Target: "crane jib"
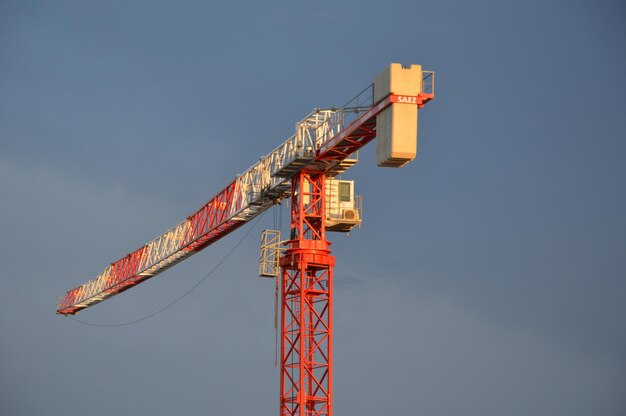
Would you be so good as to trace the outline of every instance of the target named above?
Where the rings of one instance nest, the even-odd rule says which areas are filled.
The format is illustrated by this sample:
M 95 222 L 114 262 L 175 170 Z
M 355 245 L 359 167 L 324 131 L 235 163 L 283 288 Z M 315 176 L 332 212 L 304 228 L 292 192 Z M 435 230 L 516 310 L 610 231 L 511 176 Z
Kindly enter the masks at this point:
M 230 233 L 268 209 L 281 199 L 289 196 L 291 177 L 305 168 L 328 171 L 376 137 L 376 116 L 393 103 L 422 106 L 433 98 L 433 93 L 411 96 L 390 94 L 377 103 L 373 103 L 373 94 L 368 105 L 347 106 L 330 109 L 316 109 L 298 124 L 296 133 L 236 179 L 185 220 L 142 247 L 112 263 L 97 277 L 69 291 L 57 301 L 57 314 L 71 315 L 124 291 L 162 272 Z M 345 125 L 351 114 L 355 118 Z

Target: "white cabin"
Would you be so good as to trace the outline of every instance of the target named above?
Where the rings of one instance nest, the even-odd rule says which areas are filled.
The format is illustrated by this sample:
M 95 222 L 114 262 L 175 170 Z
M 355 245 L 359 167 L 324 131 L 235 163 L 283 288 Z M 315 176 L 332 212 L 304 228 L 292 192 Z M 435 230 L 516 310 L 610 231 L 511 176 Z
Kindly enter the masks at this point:
M 354 181 L 329 178 L 325 182 L 326 194 L 326 231 L 349 232 L 352 228 L 361 224 L 361 197 L 354 194 Z

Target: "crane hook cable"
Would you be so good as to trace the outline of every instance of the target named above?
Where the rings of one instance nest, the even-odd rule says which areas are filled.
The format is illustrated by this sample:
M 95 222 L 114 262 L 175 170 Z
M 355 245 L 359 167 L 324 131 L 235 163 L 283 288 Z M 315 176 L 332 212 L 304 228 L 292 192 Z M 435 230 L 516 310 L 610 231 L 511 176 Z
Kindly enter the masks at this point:
M 227 260 L 252 232 L 263 217 L 266 211 L 264 211 L 250 228 L 225 256 L 200 280 L 189 289 L 177 298 L 168 304 L 158 310 L 140 318 L 126 322 L 113 324 L 100 324 L 83 321 L 72 316 L 67 316 L 74 321 L 88 326 L 101 327 L 120 327 L 135 324 L 148 319 L 166 310 L 181 300 L 188 295 L 205 281 Z

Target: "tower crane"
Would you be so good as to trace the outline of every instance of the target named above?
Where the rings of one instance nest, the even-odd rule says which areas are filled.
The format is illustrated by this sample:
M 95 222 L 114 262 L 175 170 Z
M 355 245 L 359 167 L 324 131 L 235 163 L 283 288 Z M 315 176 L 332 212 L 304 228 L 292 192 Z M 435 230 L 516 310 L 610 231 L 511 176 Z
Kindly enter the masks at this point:
M 375 77 L 374 82 L 341 107 L 314 110 L 297 124 L 294 134 L 231 182 L 185 220 L 136 250 L 113 262 L 99 275 L 59 297 L 56 309 L 57 314 L 72 315 L 129 289 L 164 271 L 205 248 L 247 223 L 284 199 L 289 198 L 291 210 L 289 239 L 281 242 L 279 230 L 263 231 L 259 275 L 275 278 L 280 289 L 280 416 L 332 416 L 333 286 L 333 269 L 336 258 L 330 252 L 326 231 L 349 231 L 361 222 L 360 206 L 354 194 L 353 182 L 336 179 L 339 175 L 358 162 L 354 155 L 376 137 L 378 167 L 401 167 L 415 158 L 417 149 L 417 127 L 418 109 L 434 98 L 434 72 L 423 70 L 420 65 L 403 66 L 393 62 Z

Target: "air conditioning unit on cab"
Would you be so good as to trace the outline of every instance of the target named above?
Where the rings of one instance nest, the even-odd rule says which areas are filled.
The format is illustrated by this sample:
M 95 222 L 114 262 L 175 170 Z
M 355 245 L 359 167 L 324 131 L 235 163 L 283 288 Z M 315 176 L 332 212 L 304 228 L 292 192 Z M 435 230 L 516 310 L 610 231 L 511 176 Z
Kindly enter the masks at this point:
M 333 217 L 328 217 L 326 223 L 326 230 L 336 232 L 350 232 L 355 226 L 359 226 L 361 222 L 360 214 L 358 209 L 347 208 L 342 210 L 341 216 Z
M 356 209 L 345 209 L 343 210 L 343 214 L 342 216 L 344 220 L 352 220 L 357 221 L 360 219 L 359 216 L 359 211 Z

